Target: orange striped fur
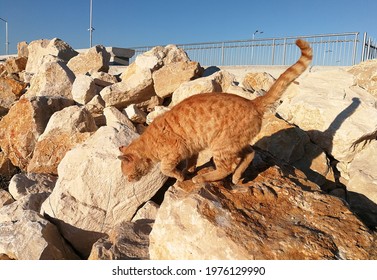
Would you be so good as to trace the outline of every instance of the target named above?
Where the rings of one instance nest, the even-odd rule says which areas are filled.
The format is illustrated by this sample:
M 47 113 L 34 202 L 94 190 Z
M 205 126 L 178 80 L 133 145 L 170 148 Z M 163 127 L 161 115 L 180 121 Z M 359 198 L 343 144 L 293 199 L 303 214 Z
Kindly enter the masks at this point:
M 160 166 L 162 173 L 183 182 L 185 171 L 194 171 L 198 153 L 205 149 L 211 149 L 216 169 L 205 174 L 195 176 L 192 180 L 196 183 L 215 181 L 220 180 L 233 173 L 232 182 L 237 185 L 242 174 L 254 157 L 254 153 L 249 144 L 254 137 L 258 134 L 261 128 L 262 119 L 267 107 L 276 102 L 291 83 L 306 70 L 312 59 L 312 50 L 307 42 L 303 40 L 297 40 L 296 44 L 301 50 L 301 57 L 295 64 L 290 67 L 279 77 L 266 94 L 253 100 L 249 100 L 236 95 L 225 93 L 205 93 L 192 96 L 175 105 L 171 110 L 156 118 L 140 137 L 133 141 L 128 147 L 123 146 L 119 148 L 122 154 L 119 158 L 122 162 L 121 166 L 123 174 L 127 176 L 129 181 L 139 180 L 143 176 L 149 172 L 153 164 L 161 162 Z M 177 169 L 177 165 L 183 160 L 186 160 L 186 167 L 183 172 Z

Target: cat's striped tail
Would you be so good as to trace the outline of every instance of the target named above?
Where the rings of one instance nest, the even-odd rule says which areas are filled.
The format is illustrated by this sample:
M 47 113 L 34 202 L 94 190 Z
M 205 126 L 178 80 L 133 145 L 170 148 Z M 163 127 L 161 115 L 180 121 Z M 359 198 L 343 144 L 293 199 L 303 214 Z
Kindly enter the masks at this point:
M 283 73 L 280 76 L 271 87 L 267 93 L 263 96 L 254 99 L 254 101 L 258 103 L 263 107 L 267 107 L 273 105 L 282 95 L 288 86 L 298 77 L 304 72 L 311 62 L 313 57 L 312 53 L 312 49 L 309 44 L 309 43 L 301 39 L 296 40 L 296 44 L 301 50 L 301 56 L 297 62 L 290 67 Z

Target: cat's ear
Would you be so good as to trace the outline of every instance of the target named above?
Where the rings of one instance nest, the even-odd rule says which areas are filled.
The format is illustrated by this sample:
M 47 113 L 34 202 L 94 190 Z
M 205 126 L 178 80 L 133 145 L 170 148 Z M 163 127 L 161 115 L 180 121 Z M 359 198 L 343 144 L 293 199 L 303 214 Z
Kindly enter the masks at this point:
M 118 160 L 119 159 L 123 161 L 130 162 L 134 160 L 134 156 L 131 154 L 126 154 L 118 156 Z
M 120 146 L 119 149 L 120 152 L 125 153 L 126 151 L 126 146 Z

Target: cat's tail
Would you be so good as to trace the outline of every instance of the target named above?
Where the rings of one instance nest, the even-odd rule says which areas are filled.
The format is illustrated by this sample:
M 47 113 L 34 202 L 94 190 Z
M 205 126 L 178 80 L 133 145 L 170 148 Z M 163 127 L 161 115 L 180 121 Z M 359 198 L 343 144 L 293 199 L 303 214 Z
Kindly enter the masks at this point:
M 303 73 L 312 61 L 312 50 L 308 42 L 301 39 L 296 40 L 296 44 L 301 50 L 301 56 L 297 62 L 290 67 L 283 73 L 280 76 L 271 87 L 267 93 L 263 96 L 254 99 L 255 102 L 259 103 L 263 107 L 267 107 L 273 105 L 282 95 L 288 86 L 298 77 Z

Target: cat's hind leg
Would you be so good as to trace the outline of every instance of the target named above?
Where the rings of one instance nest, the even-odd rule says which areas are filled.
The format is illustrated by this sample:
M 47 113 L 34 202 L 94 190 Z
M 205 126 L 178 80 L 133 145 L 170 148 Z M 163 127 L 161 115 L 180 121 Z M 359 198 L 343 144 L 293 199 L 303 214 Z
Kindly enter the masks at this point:
M 234 163 L 237 159 L 237 158 L 236 154 L 228 154 L 224 156 L 224 154 L 218 153 L 219 154 L 215 153 L 213 155 L 213 159 L 216 166 L 216 169 L 207 173 L 199 175 L 197 175 L 191 180 L 195 183 L 199 183 L 208 182 L 218 181 L 224 178 L 232 173 L 234 168 Z
M 244 148 L 242 152 L 241 153 L 241 160 L 238 165 L 234 171 L 232 178 L 232 183 L 236 185 L 238 184 L 240 180 L 243 173 L 250 164 L 252 161 L 255 155 L 255 151 L 253 150 L 251 146 L 247 146 L 249 147 Z

